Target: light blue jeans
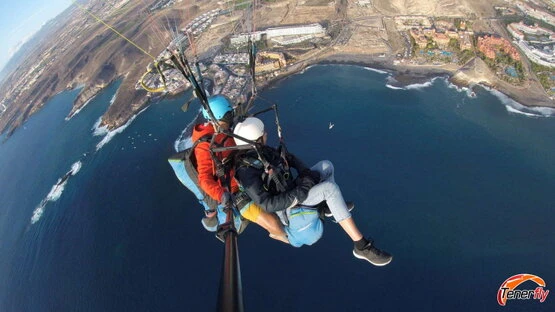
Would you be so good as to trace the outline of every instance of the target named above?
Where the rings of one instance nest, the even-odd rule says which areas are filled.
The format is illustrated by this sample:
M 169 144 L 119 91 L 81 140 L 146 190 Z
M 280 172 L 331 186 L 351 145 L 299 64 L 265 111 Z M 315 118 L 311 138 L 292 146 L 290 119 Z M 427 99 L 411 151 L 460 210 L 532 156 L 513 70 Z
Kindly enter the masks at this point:
M 325 200 L 336 221 L 340 222 L 352 216 L 351 215 L 346 204 L 339 187 L 335 182 L 334 177 L 334 168 L 332 163 L 326 159 L 315 164 L 311 169 L 320 173 L 320 182 L 311 188 L 305 201 L 300 204 L 306 206 L 313 206 L 317 205 Z

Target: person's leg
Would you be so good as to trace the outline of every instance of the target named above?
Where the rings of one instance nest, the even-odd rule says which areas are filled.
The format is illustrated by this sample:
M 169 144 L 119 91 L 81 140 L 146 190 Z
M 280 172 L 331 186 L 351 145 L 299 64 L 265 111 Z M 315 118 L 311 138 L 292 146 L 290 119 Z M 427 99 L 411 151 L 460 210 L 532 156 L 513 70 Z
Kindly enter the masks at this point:
M 320 182 L 311 188 L 308 194 L 308 198 L 301 204 L 309 206 L 314 206 L 324 201 L 325 201 L 333 216 L 338 223 L 351 217 L 347 204 L 346 204 L 339 187 L 335 182 L 334 175 L 334 167 L 332 163 L 326 159 L 315 164 L 311 169 L 320 173 Z M 347 222 L 346 226 L 341 225 L 350 237 L 357 237 L 358 230 L 353 222 Z
M 318 171 L 320 174 L 320 180 L 322 181 L 326 181 L 335 182 L 334 177 L 334 169 L 333 165 L 330 161 L 326 160 L 322 160 L 317 163 L 313 166 L 312 165 L 311 170 Z
M 269 232 L 269 236 L 274 239 L 279 240 L 285 243 L 289 243 L 287 236 L 279 219 L 275 214 L 266 212 L 259 206 L 253 202 L 251 202 L 241 209 L 241 214 L 244 218 L 257 224 L 265 229 Z
M 354 246 L 353 253 L 355 257 L 366 260 L 371 263 L 377 266 L 387 265 L 392 260 L 392 256 L 386 252 L 380 250 L 375 247 L 372 240 L 367 240 L 360 231 L 356 225 L 350 213 L 339 188 L 334 179 L 334 168 L 332 163 L 328 161 L 320 161 L 310 169 L 320 172 L 321 178 L 321 182 L 313 187 L 309 192 L 307 199 L 302 203 L 306 205 L 316 205 L 325 200 L 330 210 L 334 217 L 353 242 Z
M 343 220 L 339 222 L 340 225 L 352 240 L 354 242 L 358 241 L 363 238 L 363 236 L 356 225 L 352 217 Z

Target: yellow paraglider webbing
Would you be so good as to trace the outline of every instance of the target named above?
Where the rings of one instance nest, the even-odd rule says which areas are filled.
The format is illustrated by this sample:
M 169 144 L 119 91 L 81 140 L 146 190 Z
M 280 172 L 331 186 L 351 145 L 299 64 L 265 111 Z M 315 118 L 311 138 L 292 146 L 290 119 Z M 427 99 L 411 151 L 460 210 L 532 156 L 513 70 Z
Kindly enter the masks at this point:
M 147 86 L 144 82 L 144 80 L 145 76 L 152 72 L 152 70 L 147 70 L 142 76 L 140 80 L 140 83 L 143 88 L 144 89 L 149 92 L 154 93 L 163 92 L 167 90 L 167 87 L 164 79 L 162 78 L 163 86 L 159 88 L 151 88 Z M 156 62 L 155 67 L 160 75 L 163 77 L 163 74 L 157 63 Z
M 147 52 L 142 48 L 129 39 L 119 32 L 114 28 L 92 13 L 85 8 L 74 0 L 71 1 L 76 5 L 82 10 L 88 14 L 118 35 L 134 46 L 142 52 L 154 60 L 156 58 Z

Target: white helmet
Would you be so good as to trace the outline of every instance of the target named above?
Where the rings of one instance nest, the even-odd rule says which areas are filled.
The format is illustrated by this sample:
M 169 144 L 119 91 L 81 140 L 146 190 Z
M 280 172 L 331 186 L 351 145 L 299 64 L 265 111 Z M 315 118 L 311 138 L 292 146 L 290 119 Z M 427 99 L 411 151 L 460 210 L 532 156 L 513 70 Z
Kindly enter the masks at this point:
M 247 117 L 244 121 L 237 124 L 234 129 L 233 133 L 248 140 L 255 141 L 264 135 L 264 126 L 263 122 L 259 119 L 254 117 Z M 236 145 L 245 145 L 249 143 L 239 139 L 235 138 Z

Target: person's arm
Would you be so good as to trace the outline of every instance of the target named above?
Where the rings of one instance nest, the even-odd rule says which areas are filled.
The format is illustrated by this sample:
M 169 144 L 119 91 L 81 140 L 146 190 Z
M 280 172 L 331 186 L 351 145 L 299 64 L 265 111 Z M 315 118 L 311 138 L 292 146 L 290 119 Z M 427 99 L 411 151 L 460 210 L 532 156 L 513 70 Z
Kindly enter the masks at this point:
M 209 142 L 201 142 L 196 146 L 194 151 L 197 162 L 197 166 L 198 178 L 199 187 L 205 192 L 213 199 L 220 203 L 222 196 L 225 191 L 223 187 L 220 184 L 217 177 L 215 175 L 214 169 L 214 165 L 209 149 Z
M 286 157 L 289 166 L 297 170 L 298 173 L 300 173 L 308 169 L 307 167 L 302 160 L 301 160 L 293 154 L 292 153 L 288 153 Z
M 263 208 L 266 212 L 276 212 L 296 205 L 305 200 L 311 187 L 314 185 L 313 181 L 309 178 L 299 179 L 296 187 L 290 190 L 274 195 L 265 190 L 261 176 L 261 171 L 259 170 L 247 167 L 241 167 L 236 170 L 235 175 L 241 185 L 252 200 Z
M 313 180 L 315 184 L 319 183 L 320 181 L 320 173 L 309 168 L 297 157 L 294 154 L 288 153 L 286 157 L 288 162 L 289 166 L 295 169 L 297 172 L 299 176 L 310 176 Z

